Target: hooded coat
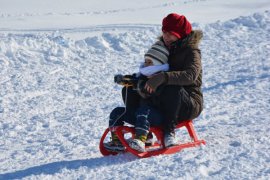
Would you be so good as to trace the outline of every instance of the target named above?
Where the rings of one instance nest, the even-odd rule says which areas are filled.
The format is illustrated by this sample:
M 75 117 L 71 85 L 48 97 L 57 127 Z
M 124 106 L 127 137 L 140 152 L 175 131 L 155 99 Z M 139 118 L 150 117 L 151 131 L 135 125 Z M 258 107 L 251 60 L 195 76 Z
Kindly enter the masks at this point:
M 170 54 L 168 63 L 170 68 L 169 72 L 166 72 L 167 77 L 167 81 L 166 85 L 180 86 L 184 92 L 186 97 L 185 96 L 184 102 L 188 109 L 188 112 L 178 112 L 178 115 L 181 116 L 181 113 L 189 113 L 182 116 L 189 119 L 193 119 L 199 116 L 202 111 L 203 107 L 203 96 L 201 88 L 202 84 L 202 74 L 201 53 L 199 47 L 200 40 L 202 39 L 203 35 L 202 31 L 198 30 L 194 30 L 187 37 L 182 40 L 179 40 L 173 43 L 170 48 Z M 167 96 L 168 100 L 170 98 Z M 170 108 L 175 108 L 174 106 Z

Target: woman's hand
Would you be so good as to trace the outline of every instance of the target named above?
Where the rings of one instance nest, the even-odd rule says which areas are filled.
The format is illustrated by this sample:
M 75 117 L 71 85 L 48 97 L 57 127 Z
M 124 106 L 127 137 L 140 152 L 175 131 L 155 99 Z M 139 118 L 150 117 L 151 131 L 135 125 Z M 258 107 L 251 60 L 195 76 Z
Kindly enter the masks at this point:
M 149 80 L 146 82 L 145 87 L 144 87 L 146 91 L 150 93 L 150 94 L 155 92 L 158 87 L 162 84 L 163 84 L 167 81 L 167 77 L 165 73 L 163 72 L 161 73 L 160 73 L 150 76 Z
M 154 91 L 153 87 L 152 89 L 146 82 L 144 89 L 145 88 L 148 93 L 152 94 Z

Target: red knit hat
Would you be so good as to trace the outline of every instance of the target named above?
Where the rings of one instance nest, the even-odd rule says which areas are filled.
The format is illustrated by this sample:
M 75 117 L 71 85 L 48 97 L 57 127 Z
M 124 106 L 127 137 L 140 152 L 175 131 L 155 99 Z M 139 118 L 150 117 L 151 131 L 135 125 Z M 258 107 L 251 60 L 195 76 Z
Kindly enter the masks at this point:
M 172 13 L 163 19 L 162 26 L 162 31 L 170 32 L 171 33 L 176 36 L 176 37 L 180 39 L 186 36 L 191 33 L 192 29 L 192 27 L 190 23 L 186 18 L 184 15 L 180 15 L 175 13 Z

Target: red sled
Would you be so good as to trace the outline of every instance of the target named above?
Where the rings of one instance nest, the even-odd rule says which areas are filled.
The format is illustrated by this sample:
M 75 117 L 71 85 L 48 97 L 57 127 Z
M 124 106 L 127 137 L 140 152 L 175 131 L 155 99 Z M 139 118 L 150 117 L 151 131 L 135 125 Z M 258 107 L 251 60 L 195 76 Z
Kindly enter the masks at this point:
M 162 154 L 173 154 L 182 150 L 182 149 L 199 146 L 203 144 L 204 145 L 207 143 L 203 140 L 199 140 L 194 129 L 193 125 L 192 120 L 188 120 L 177 124 L 176 129 L 184 127 L 186 127 L 186 128 L 191 139 L 191 142 L 188 142 L 167 148 L 165 148 L 163 138 L 163 133 L 160 127 L 151 127 L 150 130 L 156 137 L 156 141 L 153 145 L 149 146 L 146 146 L 146 152 L 140 152 L 133 149 L 129 146 L 127 141 L 125 138 L 125 134 L 131 134 L 132 138 L 136 137 L 135 136 L 135 131 L 134 127 L 124 126 L 120 126 L 109 128 L 106 129 L 101 138 L 99 147 L 100 149 L 101 154 L 105 156 L 111 155 L 115 155 L 119 154 L 116 152 L 112 152 L 105 149 L 104 145 L 104 141 L 106 137 L 109 132 L 115 132 L 117 135 L 119 139 L 125 148 L 125 152 L 129 152 L 140 158 L 144 158 L 152 156 L 154 156 Z

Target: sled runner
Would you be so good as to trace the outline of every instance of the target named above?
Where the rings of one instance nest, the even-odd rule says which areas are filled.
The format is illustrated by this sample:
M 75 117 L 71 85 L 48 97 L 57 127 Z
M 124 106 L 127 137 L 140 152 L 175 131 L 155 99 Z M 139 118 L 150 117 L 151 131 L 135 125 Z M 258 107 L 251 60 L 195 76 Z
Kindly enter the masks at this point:
M 129 147 L 128 142 L 128 141 L 125 137 L 126 134 L 131 134 L 132 138 L 136 137 L 135 136 L 135 131 L 134 127 L 124 126 L 120 126 L 109 128 L 106 129 L 101 138 L 99 147 L 100 149 L 101 154 L 105 156 L 111 155 L 115 155 L 119 154 L 116 152 L 112 152 L 105 149 L 104 145 L 104 141 L 106 137 L 109 132 L 115 132 L 117 135 L 119 139 L 125 148 L 125 152 L 129 152 L 140 158 L 144 158 L 152 156 L 154 156 L 162 154 L 172 154 L 181 151 L 182 149 L 199 146 L 202 144 L 206 144 L 207 143 L 203 140 L 199 140 L 196 134 L 195 130 L 193 126 L 192 120 L 188 120 L 177 124 L 176 129 L 184 127 L 186 127 L 186 128 L 191 139 L 191 141 L 167 148 L 166 149 L 164 145 L 163 136 L 164 136 L 160 127 L 151 127 L 150 130 L 156 137 L 156 141 L 153 145 L 149 146 L 146 146 L 146 152 L 140 152 L 133 149 Z

